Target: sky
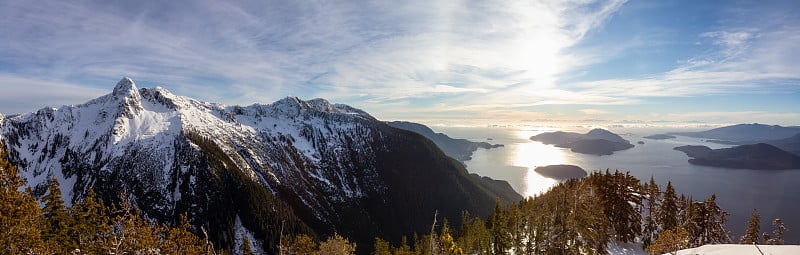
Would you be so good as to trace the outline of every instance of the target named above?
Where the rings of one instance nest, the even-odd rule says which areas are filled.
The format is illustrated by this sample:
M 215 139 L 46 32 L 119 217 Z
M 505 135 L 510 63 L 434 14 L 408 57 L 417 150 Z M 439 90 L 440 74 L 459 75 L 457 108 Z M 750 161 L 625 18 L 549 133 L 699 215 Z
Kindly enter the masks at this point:
M 633 1 L 611 0 L 538 1 L 470 0 L 338 1 L 54 1 L 0 0 L 0 114 L 27 113 L 45 107 L 78 104 L 108 93 L 121 77 L 131 77 L 139 87 L 163 87 L 176 94 L 229 105 L 267 104 L 287 96 L 326 99 L 360 108 L 383 120 L 407 120 L 436 125 L 560 122 L 693 123 L 754 123 L 800 126 L 800 1 Z

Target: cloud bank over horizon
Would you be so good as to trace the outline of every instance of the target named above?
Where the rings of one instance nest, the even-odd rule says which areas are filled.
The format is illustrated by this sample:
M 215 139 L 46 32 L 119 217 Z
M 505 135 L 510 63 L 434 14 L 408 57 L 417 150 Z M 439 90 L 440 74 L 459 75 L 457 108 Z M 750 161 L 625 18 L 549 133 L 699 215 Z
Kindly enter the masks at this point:
M 163 86 L 180 95 L 227 104 L 269 103 L 291 94 L 303 98 L 319 97 L 361 108 L 384 120 L 404 119 L 426 122 L 517 122 L 527 120 L 575 121 L 584 119 L 670 121 L 760 122 L 790 125 L 800 125 L 800 61 L 800 4 L 790 1 L 766 1 L 755 3 L 672 1 L 668 3 L 628 2 L 621 0 L 563 1 L 359 1 L 343 2 L 311 1 L 155 1 L 125 2 L 79 1 L 34 3 L 12 0 L 0 2 L 0 24 L 4 39 L 0 41 L 0 110 L 4 114 L 33 111 L 42 107 L 80 103 L 108 92 L 122 76 L 132 77 L 142 87 Z

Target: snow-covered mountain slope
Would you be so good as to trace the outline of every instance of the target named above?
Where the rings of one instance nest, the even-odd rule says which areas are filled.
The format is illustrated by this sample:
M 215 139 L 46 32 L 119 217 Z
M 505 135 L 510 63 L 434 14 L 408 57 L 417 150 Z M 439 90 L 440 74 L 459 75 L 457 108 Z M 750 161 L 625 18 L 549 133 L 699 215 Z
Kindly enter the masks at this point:
M 336 232 L 367 240 L 379 234 L 399 239 L 401 234 L 422 230 L 435 210 L 455 220 L 463 209 L 480 215 L 488 213 L 497 195 L 504 201 L 513 201 L 521 197 L 495 193 L 479 178 L 469 175 L 461 165 L 445 156 L 426 139 L 416 134 L 390 127 L 361 110 L 320 99 L 304 101 L 294 97 L 288 97 L 268 105 L 226 106 L 175 95 L 162 88 L 138 88 L 130 78 L 123 78 L 111 93 L 83 104 L 43 109 L 33 113 L 0 117 L 0 139 L 10 152 L 10 160 L 19 166 L 23 176 L 38 195 L 43 195 L 48 179 L 59 178 L 64 199 L 69 203 L 80 198 L 90 186 L 107 199 L 113 199 L 123 190 L 151 217 L 169 221 L 183 211 L 195 217 L 195 223 L 209 225 L 212 220 L 227 226 L 220 229 L 220 238 L 233 243 L 232 228 L 240 215 L 240 223 L 267 245 L 277 238 L 266 232 L 275 231 L 275 225 L 295 215 L 318 232 Z M 283 211 L 281 205 L 288 205 L 292 211 Z M 282 218 L 268 218 L 264 214 Z

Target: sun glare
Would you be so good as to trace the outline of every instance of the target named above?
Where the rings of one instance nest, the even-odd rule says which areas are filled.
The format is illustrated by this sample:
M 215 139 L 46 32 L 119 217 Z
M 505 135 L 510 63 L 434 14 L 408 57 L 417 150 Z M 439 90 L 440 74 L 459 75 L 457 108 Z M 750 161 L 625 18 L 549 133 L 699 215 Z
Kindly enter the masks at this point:
M 557 181 L 540 175 L 534 171 L 535 167 L 566 163 L 566 158 L 562 149 L 536 142 L 528 142 L 517 144 L 516 153 L 513 164 L 515 166 L 527 168 L 525 179 L 525 189 L 524 194 L 526 197 L 536 195 L 546 191 L 551 187 L 557 183 Z M 539 131 L 521 131 L 516 135 L 527 138 L 541 132 Z

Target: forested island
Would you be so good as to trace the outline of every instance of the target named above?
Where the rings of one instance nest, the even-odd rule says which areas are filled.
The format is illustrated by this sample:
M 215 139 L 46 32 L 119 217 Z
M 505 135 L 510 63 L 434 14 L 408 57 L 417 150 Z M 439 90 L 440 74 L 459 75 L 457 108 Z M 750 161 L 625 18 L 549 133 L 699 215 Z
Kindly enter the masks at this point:
M 610 155 L 617 151 L 629 149 L 635 146 L 618 135 L 603 129 L 594 129 L 585 134 L 559 131 L 539 134 L 531 137 L 531 140 L 541 142 L 545 144 L 553 144 L 557 147 L 566 148 L 570 148 L 572 152 L 596 155 Z
M 535 167 L 534 171 L 545 177 L 562 181 L 566 180 L 571 179 L 581 178 L 587 176 L 587 172 L 580 167 L 572 165 L 551 165 L 547 166 Z
M 677 137 L 673 135 L 663 134 L 657 134 L 653 135 L 645 136 L 643 138 L 655 140 L 658 140 L 673 139 Z
M 800 169 L 800 156 L 785 151 L 772 145 L 763 143 L 757 143 L 759 144 L 743 145 L 730 148 L 714 149 L 704 146 L 689 145 L 677 147 L 673 149 L 686 153 L 687 156 L 693 157 L 687 161 L 693 164 L 738 169 L 758 169 L 771 170 Z

